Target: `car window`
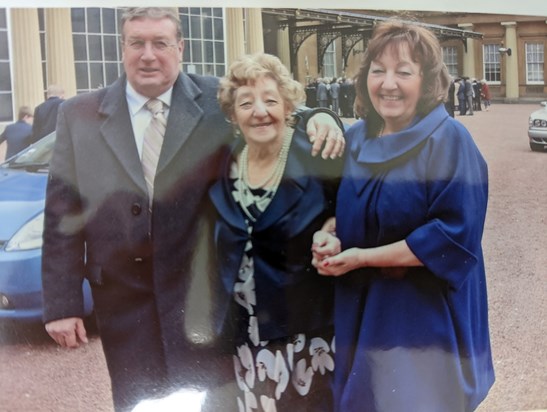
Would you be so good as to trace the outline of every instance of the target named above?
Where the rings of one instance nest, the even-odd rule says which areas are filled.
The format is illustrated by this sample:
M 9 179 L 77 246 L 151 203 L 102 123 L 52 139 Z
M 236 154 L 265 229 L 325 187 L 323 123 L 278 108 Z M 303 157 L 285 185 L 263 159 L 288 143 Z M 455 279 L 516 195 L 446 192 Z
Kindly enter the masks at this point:
M 51 158 L 56 136 L 55 132 L 53 132 L 43 138 L 11 158 L 7 163 L 3 165 L 12 168 L 36 167 L 39 166 L 44 167 L 48 166 Z

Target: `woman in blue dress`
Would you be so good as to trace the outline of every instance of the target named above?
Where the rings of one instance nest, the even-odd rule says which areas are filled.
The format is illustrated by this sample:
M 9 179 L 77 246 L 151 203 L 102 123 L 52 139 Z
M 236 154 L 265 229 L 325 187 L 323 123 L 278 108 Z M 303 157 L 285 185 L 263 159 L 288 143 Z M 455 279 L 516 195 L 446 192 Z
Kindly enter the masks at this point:
M 334 287 L 332 278 L 320 277 L 312 264 L 311 246 L 313 235 L 335 211 L 335 199 L 343 161 L 310 156 L 312 146 L 306 134 L 305 118 L 293 117 L 293 109 L 305 99 L 303 87 L 291 77 L 287 69 L 277 57 L 265 54 L 241 57 L 231 65 L 227 74 L 220 82 L 219 101 L 224 112 L 234 125 L 237 138 L 226 152 L 221 167 L 222 177 L 208 191 L 216 210 L 215 239 L 222 292 L 217 300 L 219 321 L 226 320 L 225 325 L 232 321 L 234 330 L 234 374 L 238 389 L 231 403 L 228 399 L 222 410 L 257 411 L 264 412 L 287 411 L 303 412 L 332 411 L 331 383 L 334 366 L 332 309 Z M 342 136 L 336 146 L 343 147 Z
M 481 243 L 487 206 L 488 185 L 487 166 L 468 131 L 447 113 L 443 104 L 450 81 L 437 39 L 426 29 L 418 25 L 391 20 L 376 27 L 357 77 L 357 112 L 362 119 L 347 131 L 347 152 L 343 178 L 338 192 L 336 218 L 314 236 L 314 263 L 321 275 L 337 277 L 335 299 L 336 366 L 334 390 L 335 410 L 342 412 L 365 411 L 461 412 L 474 410 L 485 397 L 494 380 L 489 337 L 485 272 Z

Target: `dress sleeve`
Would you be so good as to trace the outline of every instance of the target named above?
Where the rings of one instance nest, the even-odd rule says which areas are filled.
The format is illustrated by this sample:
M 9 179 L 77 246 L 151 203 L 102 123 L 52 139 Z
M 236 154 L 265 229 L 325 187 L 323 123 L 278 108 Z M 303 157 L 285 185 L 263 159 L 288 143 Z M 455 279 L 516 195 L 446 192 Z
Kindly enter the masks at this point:
M 481 241 L 486 213 L 488 192 L 488 177 L 486 164 L 472 138 L 465 128 L 451 123 L 451 127 L 443 128 L 443 136 L 438 138 L 432 137 L 431 142 L 424 150 L 429 150 L 427 165 L 427 187 L 428 211 L 425 224 L 414 230 L 406 239 L 407 244 L 420 261 L 435 275 L 447 281 L 451 287 L 458 289 L 475 266 L 482 263 Z

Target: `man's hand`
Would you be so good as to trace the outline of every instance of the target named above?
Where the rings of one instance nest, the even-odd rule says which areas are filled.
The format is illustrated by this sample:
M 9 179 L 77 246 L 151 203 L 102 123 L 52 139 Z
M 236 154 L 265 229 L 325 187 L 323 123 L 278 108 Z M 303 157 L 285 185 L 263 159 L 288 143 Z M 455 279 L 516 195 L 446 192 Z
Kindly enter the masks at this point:
M 307 123 L 307 127 L 306 130 L 311 143 L 313 144 L 312 151 L 312 156 L 316 156 L 321 150 L 323 147 L 322 158 L 327 159 L 329 156 L 332 160 L 337 157 L 341 157 L 344 153 L 345 141 L 342 130 L 332 116 L 326 113 L 322 113 L 320 112 L 312 116 Z
M 80 342 L 84 343 L 88 343 L 86 331 L 82 318 L 73 317 L 71 318 L 66 318 L 48 322 L 45 326 L 47 332 L 61 347 L 72 348 L 77 348 L 80 346 Z

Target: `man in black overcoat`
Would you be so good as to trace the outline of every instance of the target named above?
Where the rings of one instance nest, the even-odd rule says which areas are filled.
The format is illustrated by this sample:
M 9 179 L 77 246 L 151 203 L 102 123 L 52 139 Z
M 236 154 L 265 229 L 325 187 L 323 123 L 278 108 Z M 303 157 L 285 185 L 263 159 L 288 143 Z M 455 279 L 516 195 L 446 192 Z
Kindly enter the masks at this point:
M 219 148 L 231 138 L 231 127 L 221 113 L 217 101 L 218 79 L 210 77 L 180 73 L 184 43 L 178 16 L 173 8 L 151 8 L 128 9 L 121 20 L 123 59 L 125 74 L 109 87 L 68 99 L 59 109 L 56 141 L 47 189 L 42 267 L 46 331 L 63 347 L 75 348 L 88 341 L 83 316 L 82 282 L 86 277 L 91 284 L 98 327 L 111 381 L 115 411 L 129 411 L 143 399 L 159 397 L 180 389 L 213 393 L 225 384 L 225 365 L 233 378 L 232 354 L 223 353 L 224 341 L 212 332 L 206 313 L 214 303 L 207 300 L 215 286 L 216 272 L 210 265 L 212 254 L 209 241 L 207 190 L 217 177 Z M 141 163 L 145 130 L 152 121 L 152 113 L 144 107 L 149 99 L 159 99 L 163 104 L 163 115 L 167 120 L 152 190 L 148 191 Z M 334 131 L 307 127 L 311 134 L 316 130 L 315 151 L 328 139 L 327 149 L 342 136 L 333 136 Z M 209 410 L 223 410 L 215 401 L 223 402 L 221 397 L 210 396 Z

